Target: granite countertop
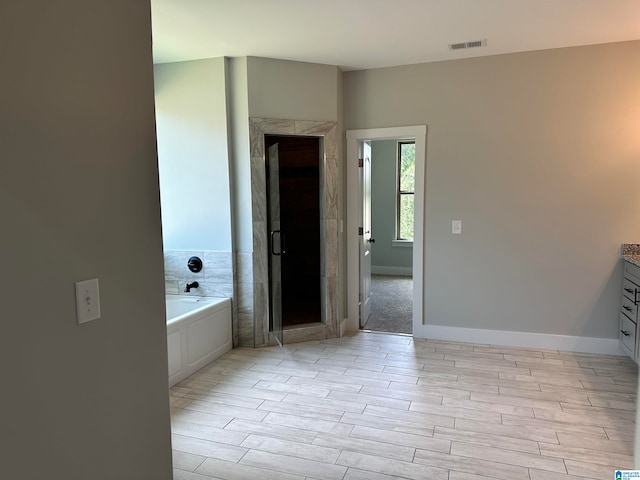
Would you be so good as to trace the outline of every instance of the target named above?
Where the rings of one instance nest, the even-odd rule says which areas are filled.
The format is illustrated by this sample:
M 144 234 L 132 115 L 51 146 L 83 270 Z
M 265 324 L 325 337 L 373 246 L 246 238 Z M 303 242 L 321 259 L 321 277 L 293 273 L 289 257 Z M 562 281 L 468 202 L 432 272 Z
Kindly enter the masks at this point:
M 622 244 L 622 258 L 626 261 L 640 267 L 640 244 Z

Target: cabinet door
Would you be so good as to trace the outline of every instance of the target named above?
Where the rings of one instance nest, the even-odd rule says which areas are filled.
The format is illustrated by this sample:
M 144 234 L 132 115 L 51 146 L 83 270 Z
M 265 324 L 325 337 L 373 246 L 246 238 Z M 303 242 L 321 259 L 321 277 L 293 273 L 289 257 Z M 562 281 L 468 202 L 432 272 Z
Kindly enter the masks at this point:
M 620 315 L 620 341 L 621 345 L 627 354 L 634 358 L 635 358 L 636 346 L 635 342 L 636 338 L 636 324 L 632 321 L 625 315 L 622 312 Z

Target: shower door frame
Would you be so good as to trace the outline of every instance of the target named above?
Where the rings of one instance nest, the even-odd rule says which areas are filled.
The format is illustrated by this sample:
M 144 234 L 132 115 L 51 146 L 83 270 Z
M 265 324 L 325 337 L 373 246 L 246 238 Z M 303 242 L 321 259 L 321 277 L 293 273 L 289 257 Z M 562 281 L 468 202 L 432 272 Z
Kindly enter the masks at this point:
M 269 331 L 269 298 L 263 293 L 268 292 L 269 275 L 268 270 L 268 248 L 265 152 L 265 135 L 318 137 L 320 141 L 320 224 L 321 246 L 320 256 L 321 264 L 321 324 L 294 326 L 283 331 L 284 343 L 293 343 L 301 341 L 338 337 L 339 333 L 338 308 L 338 217 L 337 194 L 338 190 L 337 131 L 337 122 L 330 122 L 250 117 L 249 122 L 249 131 L 251 154 L 251 180 L 253 247 L 253 293 L 254 343 L 255 347 L 278 344 Z

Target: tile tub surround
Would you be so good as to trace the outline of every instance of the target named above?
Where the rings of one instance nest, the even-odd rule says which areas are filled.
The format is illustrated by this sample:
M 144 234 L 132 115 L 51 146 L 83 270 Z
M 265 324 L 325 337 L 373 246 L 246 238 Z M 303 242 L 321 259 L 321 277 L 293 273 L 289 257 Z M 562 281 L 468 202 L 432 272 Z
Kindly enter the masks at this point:
M 165 250 L 164 254 L 165 274 L 165 289 L 167 294 L 174 295 L 233 298 L 233 254 L 229 252 L 197 251 L 171 250 Z M 197 273 L 191 272 L 187 266 L 188 259 L 193 256 L 198 256 L 203 262 L 203 269 Z M 189 292 L 184 292 L 186 284 L 197 280 L 199 287 L 193 289 Z
M 321 216 L 321 287 L 322 301 L 321 308 L 322 328 L 313 327 L 306 333 L 297 328 L 294 336 L 289 336 L 290 340 L 316 338 L 329 338 L 338 336 L 338 209 L 337 205 L 338 177 L 337 146 L 336 134 L 337 124 L 333 122 L 290 120 L 253 117 L 249 119 L 252 222 L 252 252 L 237 252 L 238 329 L 240 346 L 255 347 L 268 346 L 271 342 L 269 331 L 268 237 L 267 232 L 264 134 L 320 136 L 323 154 L 320 167 Z
M 614 469 L 632 469 L 638 366 L 626 357 L 427 340 L 388 334 L 357 332 L 343 337 L 268 348 L 232 350 L 171 389 L 174 478 L 263 479 L 303 480 L 307 479 L 390 480 L 397 478 L 421 480 L 582 480 L 612 478 Z

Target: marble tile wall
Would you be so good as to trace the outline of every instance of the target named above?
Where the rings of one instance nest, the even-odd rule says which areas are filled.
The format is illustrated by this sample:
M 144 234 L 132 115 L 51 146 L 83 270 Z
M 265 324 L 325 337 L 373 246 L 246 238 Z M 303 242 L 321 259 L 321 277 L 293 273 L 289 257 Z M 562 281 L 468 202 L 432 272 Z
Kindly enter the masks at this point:
M 253 260 L 253 253 L 236 252 L 236 272 L 235 281 L 236 295 L 234 305 L 237 306 L 237 321 L 234 330 L 238 336 L 234 339 L 234 344 L 243 347 L 254 347 L 254 311 L 253 307 L 254 303 Z
M 165 274 L 165 289 L 167 294 L 193 296 L 233 298 L 233 256 L 231 252 L 196 251 L 170 250 L 165 250 L 164 254 Z M 187 266 L 188 259 L 193 256 L 198 256 L 203 262 L 203 269 L 197 273 L 191 272 Z M 193 289 L 189 292 L 185 292 L 186 284 L 197 280 L 199 287 Z

